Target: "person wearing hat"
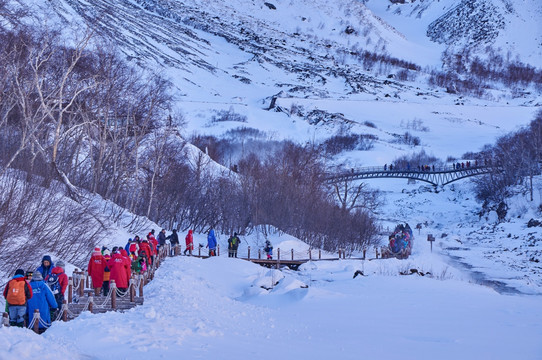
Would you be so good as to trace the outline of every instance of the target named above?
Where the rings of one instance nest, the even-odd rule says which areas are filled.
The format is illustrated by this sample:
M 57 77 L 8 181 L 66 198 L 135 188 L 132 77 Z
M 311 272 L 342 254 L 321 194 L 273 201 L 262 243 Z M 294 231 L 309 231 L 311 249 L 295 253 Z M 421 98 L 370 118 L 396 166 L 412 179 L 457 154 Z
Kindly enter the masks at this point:
M 58 308 L 62 304 L 64 300 L 64 295 L 68 285 L 68 277 L 64 270 L 65 264 L 63 260 L 58 260 L 55 267 L 52 269 L 51 273 L 45 280 L 47 284 L 50 288 L 54 295 L 56 302 L 59 306 L 55 308 L 51 308 L 51 316 L 53 320 L 57 318 L 58 312 Z
M 50 308 L 54 309 L 59 308 L 52 291 L 44 281 L 42 274 L 39 272 L 35 272 L 30 283 L 34 296 L 27 302 L 27 309 L 29 316 L 29 322 L 28 327 L 31 327 L 34 316 L 34 310 L 39 309 L 39 327 L 40 333 L 44 332 L 51 324 L 51 319 Z
M 54 265 L 52 261 L 51 256 L 47 255 L 44 255 L 42 259 L 41 265 L 36 269 L 36 272 L 40 272 L 41 273 L 43 278 L 45 279 L 51 272 L 54 267 Z
M 26 313 L 26 307 L 27 301 L 33 297 L 33 292 L 25 278 L 25 272 L 21 269 L 17 269 L 12 279 L 7 283 L 3 293 L 5 299 L 8 307 L 10 325 L 13 326 L 24 327 L 24 320 Z
M 87 267 L 87 271 L 92 280 L 92 286 L 95 290 L 95 294 L 99 294 L 103 285 L 103 280 L 105 267 L 107 266 L 107 262 L 101 252 L 94 251 L 90 259 Z M 105 250 L 104 253 L 109 252 L 109 250 Z

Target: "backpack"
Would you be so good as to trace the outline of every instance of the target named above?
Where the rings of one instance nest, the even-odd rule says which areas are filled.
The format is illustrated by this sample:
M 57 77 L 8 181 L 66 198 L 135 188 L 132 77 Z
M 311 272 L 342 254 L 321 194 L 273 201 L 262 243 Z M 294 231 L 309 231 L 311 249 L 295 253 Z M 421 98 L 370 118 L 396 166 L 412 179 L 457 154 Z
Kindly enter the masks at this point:
M 57 295 L 56 294 L 60 293 L 60 285 L 58 275 L 60 274 L 52 273 L 47 277 L 47 278 L 46 282 L 49 287 L 53 293 L 53 294 Z
M 19 305 L 17 306 L 25 305 L 26 301 L 26 297 L 25 290 L 26 281 L 15 281 L 11 280 L 9 286 L 8 293 L 6 297 L 6 300 L 9 305 Z

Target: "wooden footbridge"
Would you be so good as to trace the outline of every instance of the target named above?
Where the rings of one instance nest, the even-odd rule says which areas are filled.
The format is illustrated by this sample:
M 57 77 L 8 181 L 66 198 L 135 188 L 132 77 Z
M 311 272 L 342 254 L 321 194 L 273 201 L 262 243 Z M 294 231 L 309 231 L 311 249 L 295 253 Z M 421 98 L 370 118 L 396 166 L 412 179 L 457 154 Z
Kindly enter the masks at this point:
M 397 168 L 392 166 L 374 167 L 365 167 L 328 175 L 326 177 L 327 183 L 338 183 L 346 181 L 382 178 L 399 178 L 417 180 L 429 183 L 435 186 L 443 186 L 465 178 L 487 174 L 497 170 L 497 167 L 487 166 L 457 166 L 448 165 L 435 167 L 433 166 L 410 168 Z
M 288 251 L 281 251 L 281 248 L 274 249 L 274 254 L 271 258 L 267 258 L 267 256 L 260 247 L 257 251 L 252 251 L 251 247 L 249 246 L 244 249 L 240 249 L 235 257 L 244 260 L 252 262 L 268 268 L 274 268 L 287 267 L 291 269 L 296 270 L 303 264 L 310 261 L 329 261 L 333 260 L 346 259 L 346 251 L 343 249 L 339 249 L 338 253 L 332 254 L 328 252 L 323 253 L 321 249 L 308 249 L 304 251 L 295 251 L 293 248 Z M 191 255 L 200 258 L 209 258 L 209 254 L 202 254 L 201 246 L 198 250 Z M 365 260 L 366 251 L 363 251 L 363 257 L 359 258 L 353 258 L 349 256 L 348 259 L 354 259 Z M 217 256 L 220 256 L 220 246 L 217 246 Z M 376 251 L 376 259 L 380 255 L 377 249 Z

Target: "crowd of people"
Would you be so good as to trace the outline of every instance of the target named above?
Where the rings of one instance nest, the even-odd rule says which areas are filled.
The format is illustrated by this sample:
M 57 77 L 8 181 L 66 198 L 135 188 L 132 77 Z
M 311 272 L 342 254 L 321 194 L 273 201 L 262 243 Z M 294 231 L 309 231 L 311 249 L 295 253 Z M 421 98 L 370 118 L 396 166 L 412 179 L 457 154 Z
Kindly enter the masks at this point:
M 49 255 L 45 255 L 42 259 L 41 264 L 34 272 L 30 270 L 25 272 L 23 269 L 17 269 L 12 279 L 6 285 L 3 294 L 6 301 L 6 311 L 9 315 L 9 321 L 11 326 L 23 327 L 32 325 L 35 321 L 39 321 L 39 332 L 45 331 L 58 316 L 59 311 L 64 299 L 64 295 L 68 284 L 68 278 L 64 270 L 65 264 L 62 260 L 57 260 L 56 266 Z M 33 319 L 35 309 L 39 310 L 39 319 Z
M 25 327 L 33 324 L 32 315 L 37 308 L 40 314 L 39 325 L 40 332 L 44 331 L 58 318 L 68 284 L 68 277 L 65 272 L 65 264 L 61 259 L 54 264 L 50 255 L 44 255 L 40 265 L 35 271 L 26 271 L 18 269 L 11 280 L 7 283 L 3 293 L 6 303 L 6 311 L 9 315 L 9 321 L 11 326 Z M 87 271 L 92 280 L 92 286 L 96 294 L 108 295 L 110 291 L 110 282 L 114 280 L 117 288 L 121 291 L 127 291 L 132 274 L 144 274 L 155 264 L 159 249 L 167 244 L 168 239 L 171 245 L 169 256 L 177 255 L 181 251 L 178 232 L 174 229 L 170 235 L 166 236 L 166 230 L 162 229 L 155 238 L 155 230 L 151 230 L 143 240 L 138 236 L 129 239 L 125 246 L 114 246 L 111 250 L 104 246 L 94 248 L 88 263 Z M 235 232 L 228 240 L 228 256 L 236 258 L 241 239 Z M 210 229 L 207 235 L 207 247 L 209 251 L 209 256 L 217 256 L 217 241 L 214 229 Z M 186 247 L 183 254 L 191 256 L 194 249 L 193 230 L 188 230 L 185 240 Z M 272 247 L 268 239 L 264 247 L 268 260 L 272 258 Z

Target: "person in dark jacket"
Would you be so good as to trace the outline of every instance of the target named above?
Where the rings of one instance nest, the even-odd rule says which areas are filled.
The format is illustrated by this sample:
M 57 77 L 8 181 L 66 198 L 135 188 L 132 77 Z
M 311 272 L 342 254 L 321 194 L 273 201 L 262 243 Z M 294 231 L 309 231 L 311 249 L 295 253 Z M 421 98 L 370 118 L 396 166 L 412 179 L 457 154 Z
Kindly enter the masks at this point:
M 47 278 L 48 275 L 51 274 L 53 267 L 54 269 L 54 264 L 52 261 L 51 256 L 47 255 L 44 255 L 42 259 L 41 265 L 36 269 L 36 272 L 40 272 L 42 275 L 43 279 Z
M 6 304 L 8 308 L 10 325 L 13 326 L 24 327 L 24 320 L 25 318 L 27 301 L 33 297 L 33 292 L 31 287 L 26 280 L 24 270 L 18 269 L 11 280 L 7 283 L 3 293 L 3 295 L 6 300 Z
M 57 309 L 58 305 L 52 292 L 48 285 L 43 280 L 42 274 L 40 272 L 36 272 L 33 276 L 32 280 L 30 283 L 34 295 L 32 297 L 27 304 L 27 309 L 29 318 L 29 322 L 28 326 L 31 327 L 34 316 L 34 310 L 39 309 L 39 327 L 40 333 L 44 332 L 51 324 L 50 309 Z
M 158 235 L 158 242 L 160 247 L 164 246 L 166 243 L 166 230 L 164 229 L 162 229 Z
M 235 234 L 229 238 L 228 241 L 228 253 L 229 257 L 237 257 L 237 252 L 240 241 L 240 240 L 237 233 L 233 233 Z
M 179 238 L 176 229 L 173 229 L 171 234 L 165 238 L 167 239 L 165 240 L 170 240 L 171 248 L 171 254 L 169 255 L 174 256 L 175 254 L 175 250 L 179 244 Z

